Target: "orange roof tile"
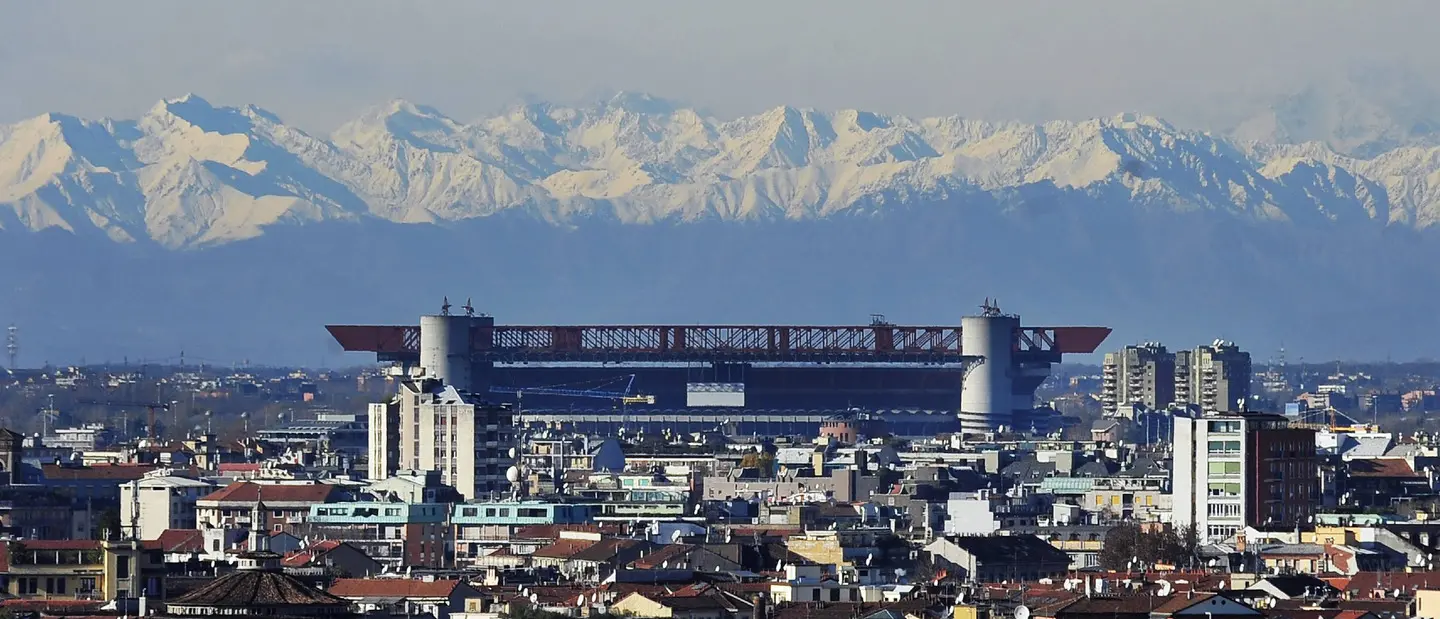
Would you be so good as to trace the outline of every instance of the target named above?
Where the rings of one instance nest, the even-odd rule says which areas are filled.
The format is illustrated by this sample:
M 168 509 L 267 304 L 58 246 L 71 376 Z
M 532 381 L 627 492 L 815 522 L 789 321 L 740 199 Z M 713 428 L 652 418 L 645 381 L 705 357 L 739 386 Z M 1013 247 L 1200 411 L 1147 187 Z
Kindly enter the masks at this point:
M 248 482 L 236 482 L 199 499 L 206 502 L 245 502 L 252 503 L 258 500 L 264 502 L 305 502 L 320 503 L 332 500 L 339 492 L 339 486 L 324 484 L 259 484 Z
M 421 598 L 449 598 L 462 581 L 457 580 L 437 580 L 428 582 L 410 579 L 349 579 L 343 578 L 336 580 L 327 591 L 333 595 L 349 598 L 376 597 Z

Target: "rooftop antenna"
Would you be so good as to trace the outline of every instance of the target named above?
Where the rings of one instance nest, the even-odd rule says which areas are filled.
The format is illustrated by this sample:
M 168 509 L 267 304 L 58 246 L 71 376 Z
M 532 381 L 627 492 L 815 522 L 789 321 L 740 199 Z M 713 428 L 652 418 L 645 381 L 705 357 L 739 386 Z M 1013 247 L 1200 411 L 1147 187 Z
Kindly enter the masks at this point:
M 13 370 L 17 368 L 19 349 L 18 327 L 12 324 L 7 327 L 6 348 L 8 359 L 8 363 L 7 367 Z
M 470 298 L 467 298 L 466 302 L 463 308 L 467 317 L 473 317 L 475 314 L 475 310 L 472 303 Z
M 982 316 L 987 317 L 997 317 L 1002 315 L 998 303 L 998 299 L 994 299 L 987 297 L 981 305 L 982 312 Z
M 451 305 L 448 300 L 448 295 L 443 298 L 442 304 L 441 315 L 444 316 L 450 316 Z

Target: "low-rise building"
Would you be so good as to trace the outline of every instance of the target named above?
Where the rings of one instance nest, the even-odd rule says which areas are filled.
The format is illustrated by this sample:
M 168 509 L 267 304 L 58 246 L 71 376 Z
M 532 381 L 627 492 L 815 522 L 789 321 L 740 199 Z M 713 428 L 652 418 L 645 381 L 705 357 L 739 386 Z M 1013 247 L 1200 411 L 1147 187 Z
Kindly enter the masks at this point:
M 943 564 L 948 563 L 963 580 L 970 582 L 1033 581 L 1043 578 L 1061 577 L 1069 570 L 1071 559 L 1065 552 L 1032 535 L 986 536 L 962 536 L 937 539 L 925 547 L 934 562 Z
M 166 570 L 162 551 L 135 541 L 104 542 L 97 540 L 32 540 L 7 544 L 4 549 L 9 567 L 9 574 L 6 593 L 18 599 L 119 600 L 126 600 L 145 596 L 164 599 Z
M 120 522 L 122 531 L 126 536 L 146 540 L 155 540 L 165 531 L 171 529 L 198 529 L 197 514 L 197 503 L 201 497 L 209 494 L 215 488 L 214 484 L 176 473 L 169 469 L 159 469 L 150 472 L 140 479 L 121 484 Z
M 284 531 L 291 532 L 308 518 L 311 506 L 340 501 L 345 493 L 342 487 L 328 484 L 260 484 L 249 482 L 239 482 L 231 484 L 197 500 L 197 521 L 202 528 L 247 528 L 255 526 L 267 531 Z M 264 522 L 251 524 L 250 519 L 254 507 L 262 500 L 266 508 L 260 515 Z
M 447 521 L 450 505 L 434 503 L 401 503 L 356 502 L 312 505 L 305 525 L 299 528 L 306 536 L 349 543 L 377 561 L 395 568 L 410 566 L 440 568 L 454 565 L 448 550 L 452 538 Z

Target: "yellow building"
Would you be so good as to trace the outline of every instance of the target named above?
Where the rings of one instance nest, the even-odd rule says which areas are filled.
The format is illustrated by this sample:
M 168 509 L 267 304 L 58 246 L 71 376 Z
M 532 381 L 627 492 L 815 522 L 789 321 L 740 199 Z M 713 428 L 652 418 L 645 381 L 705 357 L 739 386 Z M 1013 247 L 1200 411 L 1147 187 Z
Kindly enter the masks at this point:
M 7 592 L 18 599 L 109 600 L 137 598 L 143 595 L 156 599 L 163 598 L 165 570 L 161 550 L 145 548 L 139 541 L 105 542 L 95 540 L 32 540 L 8 543 L 5 548 L 10 568 Z

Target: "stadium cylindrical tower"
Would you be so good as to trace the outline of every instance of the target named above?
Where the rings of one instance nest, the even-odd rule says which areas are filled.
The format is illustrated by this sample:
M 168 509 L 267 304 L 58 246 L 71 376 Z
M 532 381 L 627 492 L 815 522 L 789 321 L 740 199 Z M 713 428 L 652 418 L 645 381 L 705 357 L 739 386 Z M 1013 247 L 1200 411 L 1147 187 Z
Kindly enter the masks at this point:
M 420 365 L 429 377 L 438 378 L 446 384 L 463 391 L 470 390 L 473 370 L 471 360 L 471 330 L 472 318 L 465 316 L 442 316 L 422 316 L 420 322 Z
M 1013 353 L 1020 322 L 1018 317 L 1005 315 L 963 316 L 961 340 L 963 354 L 984 357 L 984 362 L 970 369 L 963 379 L 960 408 L 960 419 L 963 432 L 988 432 L 1013 423 L 1015 400 L 1013 389 Z

